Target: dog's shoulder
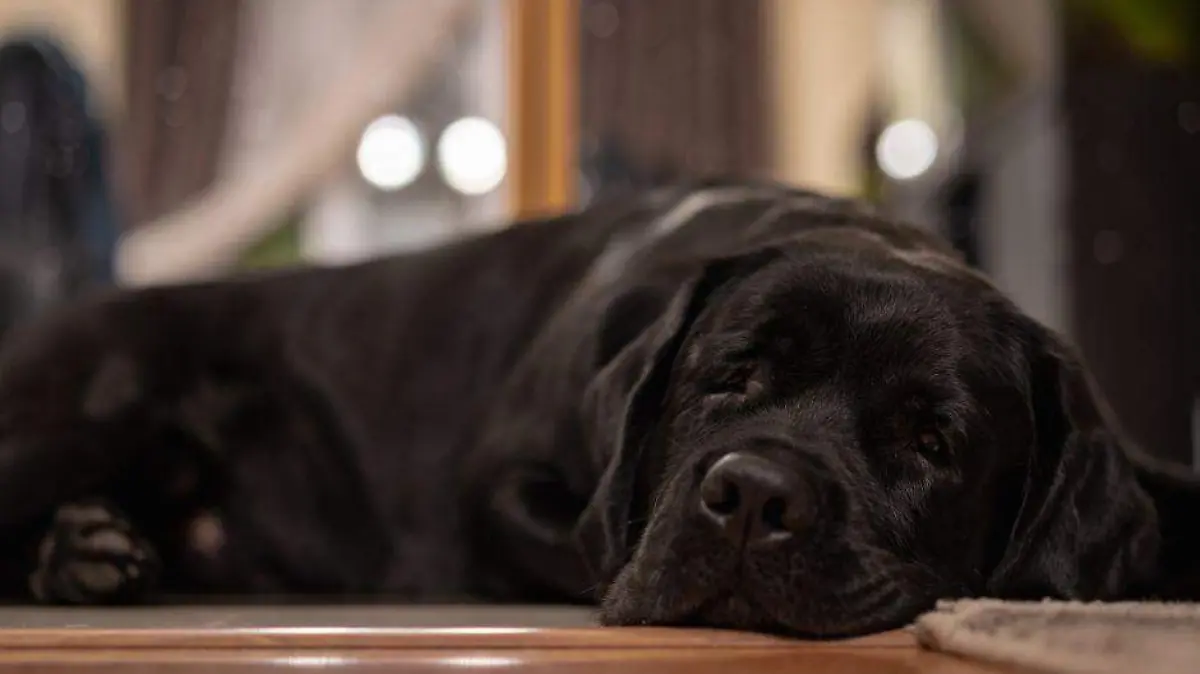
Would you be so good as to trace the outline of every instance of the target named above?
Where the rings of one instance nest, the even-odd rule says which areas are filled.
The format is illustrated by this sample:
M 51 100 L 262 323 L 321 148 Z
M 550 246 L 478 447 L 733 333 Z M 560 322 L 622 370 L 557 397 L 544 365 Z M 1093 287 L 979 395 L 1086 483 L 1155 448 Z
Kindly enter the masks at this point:
M 599 249 L 595 266 L 607 271 L 606 278 L 615 279 L 628 274 L 641 274 L 641 268 L 689 262 L 700 263 L 715 258 L 772 246 L 837 238 L 950 260 L 959 254 L 937 231 L 889 217 L 864 200 L 829 195 L 770 181 L 736 180 L 713 180 L 650 191 L 631 198 L 636 208 L 626 203 L 624 212 L 637 214 L 618 222 L 607 217 L 613 206 L 584 210 L 579 215 L 593 227 L 604 228 L 604 245 Z

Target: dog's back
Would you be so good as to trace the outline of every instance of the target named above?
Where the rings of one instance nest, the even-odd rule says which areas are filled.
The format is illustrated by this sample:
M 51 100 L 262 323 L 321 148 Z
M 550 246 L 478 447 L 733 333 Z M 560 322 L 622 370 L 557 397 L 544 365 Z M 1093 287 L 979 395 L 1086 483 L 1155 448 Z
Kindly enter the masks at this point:
M 0 399 L 7 431 L 0 461 L 0 529 L 11 548 L 35 552 L 46 515 L 65 502 L 100 495 L 135 522 L 163 556 L 166 592 L 390 594 L 407 598 L 452 598 L 467 593 L 456 481 L 460 464 L 515 360 L 617 231 L 645 221 L 649 207 L 635 200 L 558 218 L 526 223 L 427 252 L 339 268 L 287 270 L 228 281 L 96 295 L 12 333 L 3 348 Z M 2 594 L 23 595 L 25 552 L 0 561 Z

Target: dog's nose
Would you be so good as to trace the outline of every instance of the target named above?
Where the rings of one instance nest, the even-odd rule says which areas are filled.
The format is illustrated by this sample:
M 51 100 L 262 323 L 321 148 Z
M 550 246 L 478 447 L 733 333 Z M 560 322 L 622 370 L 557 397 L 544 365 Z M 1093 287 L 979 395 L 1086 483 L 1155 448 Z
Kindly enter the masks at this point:
M 700 510 L 708 519 L 712 520 L 735 545 L 769 543 L 781 543 L 802 532 L 812 520 L 811 495 L 805 490 L 805 481 L 779 464 L 757 456 L 733 452 L 719 459 L 708 471 L 700 484 Z

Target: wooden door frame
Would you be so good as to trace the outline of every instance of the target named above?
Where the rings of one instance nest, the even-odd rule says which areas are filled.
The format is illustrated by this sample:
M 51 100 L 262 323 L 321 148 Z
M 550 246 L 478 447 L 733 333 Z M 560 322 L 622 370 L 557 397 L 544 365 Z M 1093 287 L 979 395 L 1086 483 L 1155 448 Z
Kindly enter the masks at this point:
M 508 0 L 507 32 L 509 67 L 508 135 L 510 140 L 509 204 L 512 217 L 529 217 L 565 211 L 574 206 L 577 194 L 578 154 L 579 0 Z

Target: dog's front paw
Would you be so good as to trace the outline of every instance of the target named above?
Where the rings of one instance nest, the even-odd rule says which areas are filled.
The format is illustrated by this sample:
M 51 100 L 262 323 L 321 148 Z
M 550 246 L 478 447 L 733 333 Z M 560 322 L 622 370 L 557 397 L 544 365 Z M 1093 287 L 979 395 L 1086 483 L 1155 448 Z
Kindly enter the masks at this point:
M 136 533 L 131 525 L 108 506 L 96 503 L 64 505 L 56 512 L 52 526 L 40 545 L 37 568 L 29 579 L 31 593 L 41 602 L 56 604 L 118 604 L 137 602 L 155 585 L 160 569 L 159 559 L 150 544 Z

